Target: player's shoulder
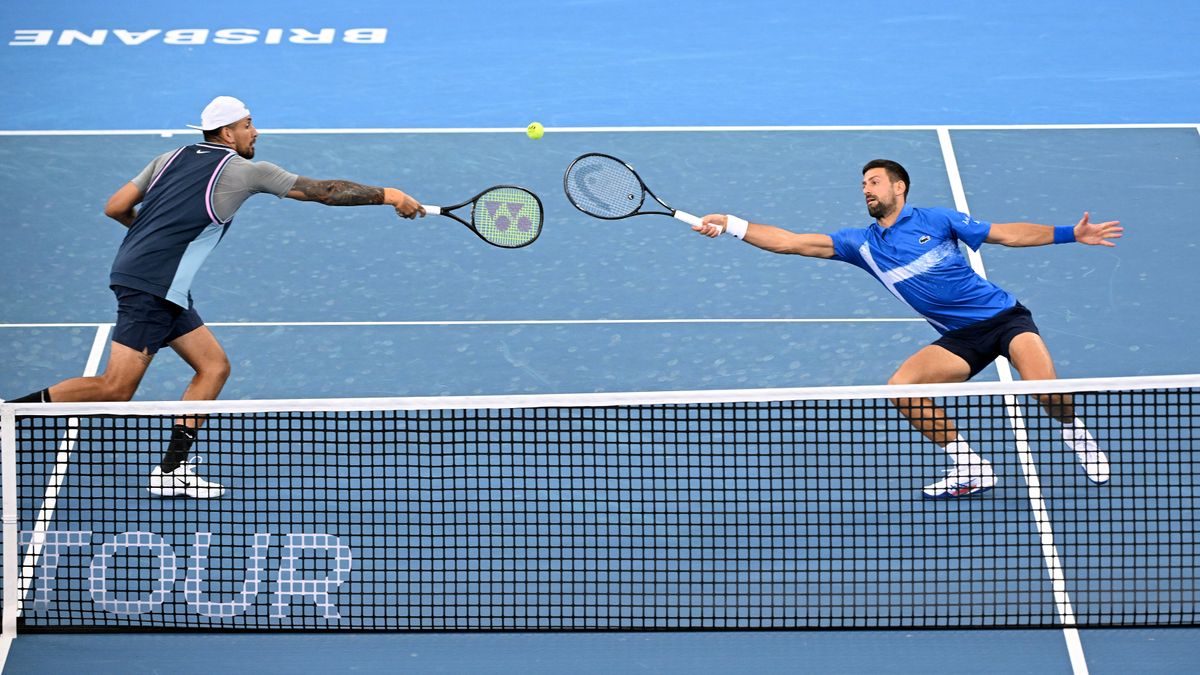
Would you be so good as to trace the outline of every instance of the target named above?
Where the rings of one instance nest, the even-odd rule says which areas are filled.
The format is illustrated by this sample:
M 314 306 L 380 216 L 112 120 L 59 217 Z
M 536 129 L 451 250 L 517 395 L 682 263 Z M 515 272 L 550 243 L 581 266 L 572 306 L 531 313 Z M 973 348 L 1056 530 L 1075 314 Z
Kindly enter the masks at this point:
M 828 235 L 836 241 L 854 241 L 861 242 L 867 238 L 870 226 L 864 227 L 851 227 L 839 229 L 832 232 Z
M 960 218 L 964 215 L 955 209 L 943 206 L 914 207 L 912 207 L 915 214 L 926 219 L 931 219 L 951 221 Z
M 263 160 L 256 161 L 248 159 L 235 153 L 228 161 L 227 168 L 235 171 L 256 174 L 271 174 L 286 170 L 271 162 Z
M 970 216 L 954 209 L 942 206 L 932 206 L 930 207 L 913 207 L 914 219 L 921 222 L 925 225 L 950 229 L 962 223 L 969 222 Z
M 870 227 L 855 227 L 839 229 L 828 234 L 833 244 L 836 259 L 854 261 L 858 256 L 857 251 L 867 240 Z

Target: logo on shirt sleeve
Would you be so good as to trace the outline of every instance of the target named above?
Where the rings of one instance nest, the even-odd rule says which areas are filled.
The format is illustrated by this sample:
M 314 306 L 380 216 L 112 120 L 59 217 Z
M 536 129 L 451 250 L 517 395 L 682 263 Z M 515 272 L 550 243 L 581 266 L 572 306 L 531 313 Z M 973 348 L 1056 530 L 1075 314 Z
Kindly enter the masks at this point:
M 928 243 L 931 239 L 932 238 L 928 235 L 924 235 L 919 238 L 918 243 L 920 244 L 924 244 Z

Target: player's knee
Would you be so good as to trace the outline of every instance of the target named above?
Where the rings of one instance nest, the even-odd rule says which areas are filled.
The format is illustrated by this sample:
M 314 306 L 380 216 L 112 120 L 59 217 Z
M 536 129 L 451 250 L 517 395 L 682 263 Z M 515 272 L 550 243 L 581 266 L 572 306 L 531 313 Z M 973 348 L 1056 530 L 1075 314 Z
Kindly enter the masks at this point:
M 217 358 L 211 359 L 203 364 L 199 370 L 200 375 L 212 381 L 222 383 L 226 382 L 231 373 L 231 363 L 226 355 L 223 353 Z
M 1035 394 L 1036 399 L 1044 410 L 1051 416 L 1061 420 L 1073 417 L 1074 413 L 1073 399 L 1070 394 Z
M 1034 394 L 1035 398 L 1043 408 L 1049 408 L 1059 406 L 1064 403 L 1064 397 L 1060 394 Z
M 133 397 L 137 388 L 137 382 L 131 382 L 115 380 L 109 380 L 105 382 L 104 398 L 109 401 L 120 402 L 130 401 Z

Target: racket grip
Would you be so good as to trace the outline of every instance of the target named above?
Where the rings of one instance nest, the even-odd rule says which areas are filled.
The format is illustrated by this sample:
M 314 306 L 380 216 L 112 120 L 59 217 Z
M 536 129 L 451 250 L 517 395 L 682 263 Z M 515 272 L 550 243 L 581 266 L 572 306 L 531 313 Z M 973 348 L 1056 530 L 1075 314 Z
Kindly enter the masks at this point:
M 437 206 L 427 205 L 422 205 L 422 207 L 425 211 L 427 215 L 441 215 L 442 211 L 441 207 Z
M 676 210 L 673 214 L 673 217 L 686 223 L 693 226 L 699 226 L 702 222 L 701 218 L 685 212 Z

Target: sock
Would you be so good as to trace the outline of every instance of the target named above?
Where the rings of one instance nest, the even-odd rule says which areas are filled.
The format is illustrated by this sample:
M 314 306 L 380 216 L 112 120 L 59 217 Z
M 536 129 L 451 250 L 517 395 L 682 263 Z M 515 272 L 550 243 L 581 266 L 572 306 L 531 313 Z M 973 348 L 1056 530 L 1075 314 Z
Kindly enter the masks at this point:
M 10 403 L 47 403 L 52 402 L 49 390 L 48 388 L 8 401 Z
M 177 423 L 172 428 L 171 438 L 165 455 L 160 464 L 161 470 L 166 473 L 172 472 L 182 464 L 186 459 L 196 438 L 196 430 Z
M 970 446 L 961 436 L 957 436 L 955 440 L 946 445 L 945 449 L 955 463 L 959 465 L 965 464 L 972 465 L 986 465 L 987 461 L 971 450 Z
M 1064 441 L 1073 451 L 1080 452 L 1086 451 L 1091 447 L 1095 447 L 1095 439 L 1088 430 L 1082 420 L 1076 418 L 1070 423 L 1064 424 L 1062 433 Z

